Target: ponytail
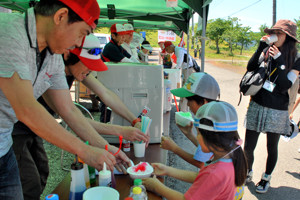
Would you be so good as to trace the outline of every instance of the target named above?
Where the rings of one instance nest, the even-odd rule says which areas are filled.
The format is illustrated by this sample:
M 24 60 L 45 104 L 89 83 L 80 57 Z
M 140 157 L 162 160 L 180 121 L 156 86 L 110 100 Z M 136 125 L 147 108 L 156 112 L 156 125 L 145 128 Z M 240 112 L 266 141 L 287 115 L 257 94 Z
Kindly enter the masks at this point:
M 203 136 L 204 142 L 208 148 L 208 149 L 212 151 L 211 147 L 216 150 L 218 150 L 222 149 L 222 151 L 227 152 L 231 152 L 229 155 L 232 160 L 234 166 L 235 180 L 235 185 L 238 186 L 242 186 L 244 183 L 246 179 L 247 173 L 247 163 L 246 158 L 244 152 L 241 147 L 240 144 L 236 144 L 240 139 L 240 138 L 237 131 L 225 132 L 215 132 L 206 130 L 199 128 L 199 133 Z
M 242 186 L 245 182 L 247 175 L 247 161 L 244 152 L 241 147 L 240 147 L 230 154 L 230 158 L 232 159 L 235 171 L 235 185 L 238 186 Z

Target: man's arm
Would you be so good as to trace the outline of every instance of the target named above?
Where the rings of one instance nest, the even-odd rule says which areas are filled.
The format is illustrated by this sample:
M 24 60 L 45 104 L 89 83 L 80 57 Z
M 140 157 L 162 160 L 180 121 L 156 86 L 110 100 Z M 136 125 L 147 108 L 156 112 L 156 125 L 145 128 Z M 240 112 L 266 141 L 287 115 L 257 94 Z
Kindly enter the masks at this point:
M 105 149 L 106 144 L 108 147 L 108 151 L 115 153 L 117 152 L 118 148 L 108 144 L 106 140 L 101 136 L 95 130 L 88 121 L 87 119 L 75 105 L 72 101 L 69 90 L 59 90 L 49 89 L 44 93 L 43 97 L 48 104 L 54 106 L 57 112 L 77 135 L 85 141 L 89 141 L 90 145 Z M 130 160 L 121 150 L 116 156 L 118 162 L 126 162 L 130 167 Z
M 126 106 L 121 100 L 115 93 L 108 89 L 99 81 L 91 74 L 88 77 L 82 81 L 82 83 L 95 93 L 100 99 L 116 113 L 125 119 L 131 124 L 133 120 L 137 118 L 133 113 L 129 111 L 129 110 Z
M 87 78 L 82 81 L 83 84 L 91 90 L 108 106 L 116 113 L 127 120 L 130 123 L 137 118 L 127 107 L 115 93 L 108 89 L 99 81 L 91 74 Z M 125 139 L 132 141 L 137 140 L 139 141 L 142 140 L 146 142 L 149 140 L 149 137 L 144 134 L 144 133 L 140 131 L 140 122 L 136 123 L 135 126 L 136 128 L 118 126 L 116 125 L 108 125 L 90 120 L 90 122 L 97 131 L 102 134 L 106 134 L 123 135 Z
M 114 157 L 104 150 L 85 145 L 84 143 L 70 133 L 66 131 L 63 127 L 59 125 L 53 117 L 46 111 L 44 107 L 39 104 L 34 97 L 32 88 L 31 81 L 27 80 L 22 80 L 16 72 L 12 77 L 8 78 L 0 78 L 0 87 L 6 97 L 10 103 L 15 112 L 17 118 L 27 126 L 34 132 L 41 137 L 51 143 L 69 152 L 77 155 L 81 158 L 88 164 L 100 170 L 102 169 L 103 164 L 104 160 L 109 166 L 112 170 L 116 161 Z

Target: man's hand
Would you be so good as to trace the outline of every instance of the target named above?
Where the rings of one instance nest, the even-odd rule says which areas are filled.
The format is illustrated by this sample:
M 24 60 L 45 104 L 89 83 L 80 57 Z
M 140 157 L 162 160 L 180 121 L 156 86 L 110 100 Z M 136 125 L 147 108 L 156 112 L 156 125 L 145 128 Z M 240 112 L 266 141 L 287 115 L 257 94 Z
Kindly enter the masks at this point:
M 147 141 L 143 140 L 146 144 L 146 149 L 148 147 L 150 140 L 149 130 L 145 135 L 144 133 L 145 137 L 146 135 Z M 134 127 L 140 130 L 141 130 L 141 122 L 137 122 Z
M 122 127 L 121 134 L 125 140 L 128 140 L 133 142 L 134 141 L 144 141 L 145 143 L 149 142 L 150 137 L 142 132 L 141 130 L 134 127 L 125 126 L 127 127 Z
M 161 143 L 160 147 L 167 150 L 174 152 L 174 150 L 179 146 L 169 137 L 162 136 L 161 141 Z
M 127 174 L 127 170 L 126 169 L 131 166 L 131 164 L 130 160 L 125 153 L 121 150 L 120 150 L 118 154 L 115 155 L 116 159 L 116 163 L 115 168 L 120 172 L 124 172 L 122 173 Z M 110 145 L 110 147 L 108 148 L 111 153 L 115 154 L 118 150 L 118 148 L 114 146 Z
M 87 148 L 84 152 L 84 154 L 79 157 L 86 163 L 86 164 L 96 168 L 99 172 L 100 171 L 103 169 L 103 163 L 105 162 L 108 169 L 112 171 L 114 170 L 114 166 L 117 162 L 116 163 L 116 158 L 110 153 L 104 149 L 99 148 L 91 146 L 85 145 L 85 148 Z
M 141 130 L 141 122 L 136 122 L 134 126 L 136 128 L 140 130 Z

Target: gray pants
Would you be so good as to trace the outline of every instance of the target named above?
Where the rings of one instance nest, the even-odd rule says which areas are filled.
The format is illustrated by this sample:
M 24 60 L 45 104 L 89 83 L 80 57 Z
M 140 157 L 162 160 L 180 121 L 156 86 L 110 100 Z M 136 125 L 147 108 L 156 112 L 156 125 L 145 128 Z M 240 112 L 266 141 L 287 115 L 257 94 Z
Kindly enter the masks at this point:
M 24 200 L 39 200 L 42 193 L 46 185 L 47 178 L 49 174 L 48 160 L 43 144 L 43 140 L 38 136 L 34 134 L 23 134 L 19 135 L 13 135 L 13 149 L 15 153 L 18 164 L 22 186 L 24 198 Z

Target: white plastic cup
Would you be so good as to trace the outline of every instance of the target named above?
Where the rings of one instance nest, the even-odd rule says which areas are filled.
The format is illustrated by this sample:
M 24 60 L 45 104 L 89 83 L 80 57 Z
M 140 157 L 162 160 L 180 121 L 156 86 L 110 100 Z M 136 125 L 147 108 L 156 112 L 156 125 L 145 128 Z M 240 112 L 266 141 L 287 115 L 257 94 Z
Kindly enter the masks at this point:
M 133 143 L 134 149 L 134 153 L 135 157 L 144 157 L 145 155 L 145 144 L 147 143 L 134 143 L 136 142 Z
M 276 34 L 272 34 L 266 38 L 266 43 L 269 45 L 279 40 L 278 39 L 278 38 Z

